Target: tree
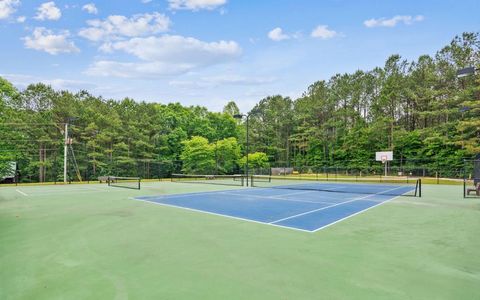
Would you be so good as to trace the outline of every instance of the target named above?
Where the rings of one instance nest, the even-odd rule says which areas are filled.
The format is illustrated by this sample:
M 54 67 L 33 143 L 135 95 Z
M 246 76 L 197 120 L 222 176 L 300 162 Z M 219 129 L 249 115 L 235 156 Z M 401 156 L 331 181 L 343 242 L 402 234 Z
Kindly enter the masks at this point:
M 237 105 L 234 101 L 230 101 L 224 106 L 223 111 L 224 114 L 227 114 L 233 117 L 235 115 L 240 114 L 240 111 Z
M 396 166 L 412 165 L 422 159 L 422 168 L 444 168 L 449 174 L 466 159 L 480 153 L 480 78 L 478 74 L 462 78 L 456 78 L 456 70 L 468 66 L 480 67 L 480 33 L 467 32 L 455 37 L 434 55 L 423 55 L 410 62 L 397 55 L 388 56 L 383 67 L 333 75 L 330 79 L 313 82 L 297 100 L 275 94 L 260 100 L 250 112 L 249 132 L 250 152 L 260 152 L 250 154 L 251 167 L 268 167 L 268 163 L 280 166 L 333 166 L 358 168 L 371 165 L 376 150 L 394 149 L 397 160 L 391 163 Z M 22 181 L 47 181 L 62 177 L 63 133 L 64 124 L 71 117 L 77 117 L 69 131 L 79 168 L 87 177 L 108 174 L 149 177 L 153 176 L 152 169 L 165 175 L 181 171 L 182 159 L 185 172 L 234 174 L 239 166 L 244 167 L 246 158 L 239 159 L 240 151 L 246 151 L 246 120 L 236 120 L 231 116 L 240 112 L 233 100 L 225 105 L 223 113 L 213 112 L 202 106 L 184 106 L 179 103 L 164 104 L 139 102 L 129 98 L 118 101 L 94 96 L 85 91 L 74 94 L 67 91 L 57 91 L 44 84 L 33 84 L 20 91 L 5 79 L 0 78 L 0 169 L 10 165 L 10 161 L 17 161 Z
M 269 165 L 269 160 L 267 154 L 262 152 L 254 152 L 256 153 L 252 153 L 248 154 L 249 165 L 249 169 L 262 169 L 269 168 L 270 164 Z M 243 168 L 247 167 L 246 166 L 247 157 L 245 156 L 238 161 L 239 165 Z
M 231 174 L 235 171 L 237 164 L 238 160 L 240 157 L 240 147 L 237 142 L 236 138 L 230 138 L 224 139 L 212 144 L 213 148 L 214 146 L 215 152 L 216 164 L 217 172 L 221 174 Z
M 199 136 L 195 136 L 190 139 L 182 142 L 184 148 L 180 156 L 183 162 L 182 172 L 189 174 L 212 174 L 215 169 L 215 152 L 213 147 L 209 144 L 207 139 Z
M 11 121 L 14 117 L 14 111 L 10 108 L 8 104 L 12 102 L 19 94 L 16 88 L 9 82 L 1 77 L 0 76 L 0 149 L 6 149 L 9 145 L 8 141 L 12 141 L 16 136 L 17 134 L 9 130 L 4 125 L 3 127 L 1 123 Z M 5 152 L 1 151 L 0 154 L 0 182 L 4 176 L 12 173 L 12 166 L 11 162 L 15 161 L 16 151 L 9 152 Z

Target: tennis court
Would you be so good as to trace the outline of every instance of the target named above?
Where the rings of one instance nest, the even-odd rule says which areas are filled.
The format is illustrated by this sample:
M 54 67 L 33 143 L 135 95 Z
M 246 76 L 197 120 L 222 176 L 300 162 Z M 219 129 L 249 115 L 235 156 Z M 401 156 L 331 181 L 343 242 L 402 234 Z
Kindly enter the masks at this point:
M 462 200 L 461 185 L 422 185 L 422 197 L 413 197 L 416 184 L 392 182 L 377 183 L 294 180 L 288 181 L 257 179 L 252 187 L 241 186 L 241 178 L 220 178 L 211 176 L 194 182 L 142 181 L 140 191 L 135 181 L 117 179 L 109 184 L 35 185 L 4 186 L 0 191 L 0 252 L 1 299 L 51 299 L 60 298 L 83 299 L 164 299 L 318 299 L 373 299 L 478 299 L 478 258 L 479 199 Z M 283 218 L 290 219 L 267 226 Z M 307 212 L 304 216 L 290 217 Z
M 407 185 L 403 182 L 391 183 L 378 183 L 374 184 L 362 182 L 348 183 L 309 181 L 278 179 L 258 176 L 251 179 L 253 188 L 241 188 L 212 192 L 190 193 L 173 195 L 147 196 L 135 197 L 134 199 L 157 204 L 176 207 L 206 213 L 270 225 L 305 231 L 314 232 L 379 205 L 400 196 L 414 196 L 419 195 L 419 187 L 416 180 Z M 182 182 L 189 182 L 199 183 L 228 184 L 236 185 L 244 183 L 237 177 L 222 177 L 216 178 L 212 176 L 199 176 L 192 178 L 184 177 Z

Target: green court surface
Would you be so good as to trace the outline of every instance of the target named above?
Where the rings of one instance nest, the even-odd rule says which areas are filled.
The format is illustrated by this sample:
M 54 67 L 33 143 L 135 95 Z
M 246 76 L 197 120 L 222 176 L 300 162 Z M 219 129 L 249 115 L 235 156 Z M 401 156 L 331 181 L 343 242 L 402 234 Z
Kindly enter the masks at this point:
M 55 186 L 24 186 L 0 187 L 0 299 L 480 299 L 480 199 L 462 199 L 462 186 L 442 185 L 423 185 L 423 198 L 401 197 L 314 233 L 302 232 L 133 200 L 129 197 L 228 189 L 221 186 L 164 182 L 144 182 L 141 190 L 116 188 L 98 184 Z

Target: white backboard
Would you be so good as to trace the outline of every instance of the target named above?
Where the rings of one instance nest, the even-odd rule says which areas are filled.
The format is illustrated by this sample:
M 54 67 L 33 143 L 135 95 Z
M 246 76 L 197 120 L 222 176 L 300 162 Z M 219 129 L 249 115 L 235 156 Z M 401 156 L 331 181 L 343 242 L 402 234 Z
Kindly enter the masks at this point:
M 393 159 L 393 151 L 382 151 L 380 152 L 376 152 L 376 161 L 392 161 Z

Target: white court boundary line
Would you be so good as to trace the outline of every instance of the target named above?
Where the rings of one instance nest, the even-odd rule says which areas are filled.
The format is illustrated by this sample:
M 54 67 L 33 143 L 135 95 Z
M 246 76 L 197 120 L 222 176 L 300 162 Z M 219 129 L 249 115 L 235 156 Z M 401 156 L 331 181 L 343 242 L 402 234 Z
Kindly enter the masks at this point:
M 30 196 L 26 193 L 21 191 L 22 190 L 16 189 L 15 190 L 15 191 L 23 195 L 24 196 Z
M 317 228 L 313 230 L 309 230 L 293 227 L 276 224 L 274 223 L 284 220 L 304 215 L 336 206 L 349 203 L 356 201 L 360 201 L 369 197 L 380 195 L 383 193 L 398 189 L 403 188 L 403 187 L 398 187 L 378 193 L 368 195 L 363 197 L 357 198 L 329 206 L 299 214 L 282 219 L 271 222 L 264 222 L 238 217 L 217 213 L 191 208 L 169 204 L 156 202 L 144 199 L 133 197 L 129 197 L 129 199 L 173 208 L 178 208 L 186 210 L 205 214 L 223 217 L 238 220 L 259 224 L 268 225 L 281 228 L 310 233 L 314 233 L 335 224 L 357 215 L 365 212 L 373 208 L 383 204 L 391 201 L 401 196 L 401 195 L 396 196 L 392 198 L 379 202 L 372 206 L 359 211 L 348 216 L 337 220 L 321 227 Z M 209 194 L 214 193 L 220 191 L 203 192 L 184 194 L 179 194 L 176 196 L 188 196 L 202 194 Z M 171 195 L 166 195 L 160 196 L 157 198 L 166 198 L 169 196 L 174 196 L 175 194 Z M 388 195 L 382 195 L 385 196 L 390 196 Z
M 177 198 L 186 197 L 190 196 L 197 195 L 214 194 L 219 192 L 236 191 L 243 191 L 243 189 L 233 189 L 231 190 L 218 190 L 202 192 L 193 192 L 183 193 L 171 194 L 155 195 L 143 196 L 139 196 L 139 200 L 157 199 L 160 198 Z M 146 198 L 144 199 L 140 199 L 140 197 Z
M 330 208 L 338 206 L 356 201 L 358 201 L 374 196 L 381 195 L 383 194 L 377 193 L 376 194 L 366 195 L 368 196 L 359 197 L 339 203 L 335 204 L 325 207 L 306 212 L 295 215 L 281 219 L 271 222 L 272 223 L 276 223 L 287 220 L 302 216 L 316 212 Z M 399 187 L 396 188 L 384 191 L 383 192 L 387 192 L 401 188 Z
M 205 214 L 212 215 L 229 218 L 258 224 L 267 225 L 299 231 L 304 232 L 313 233 L 313 231 L 292 227 L 284 226 L 281 225 L 258 221 L 244 218 L 221 214 L 202 210 L 174 205 L 162 203 L 130 197 L 130 199 L 138 201 L 147 202 L 145 203 L 155 204 L 168 207 L 184 209 L 184 210 L 196 212 Z
M 58 191 L 40 192 L 36 192 L 31 194 L 32 197 L 34 197 L 49 196 L 54 195 L 62 195 L 81 194 L 86 194 L 97 193 L 101 191 L 96 190 L 92 190 L 86 189 L 84 190 L 64 191 Z
M 237 193 L 221 192 L 220 194 L 230 195 L 237 196 L 246 196 L 254 198 L 268 199 L 275 200 L 291 202 L 309 203 L 318 204 L 333 204 L 335 203 L 320 201 L 296 200 L 288 199 L 287 199 L 275 196 L 266 196 L 245 194 Z M 290 196 L 296 194 L 295 192 L 294 194 L 289 194 L 284 196 Z M 333 199 L 335 198 L 330 198 Z
M 337 220 L 321 227 L 316 229 L 310 232 L 316 232 L 326 228 L 330 226 L 345 220 L 357 215 L 365 212 L 380 205 L 384 204 L 393 200 L 401 196 L 401 195 L 397 196 L 396 196 L 390 199 L 388 199 L 382 202 L 380 202 L 372 206 L 359 211 L 343 218 Z

